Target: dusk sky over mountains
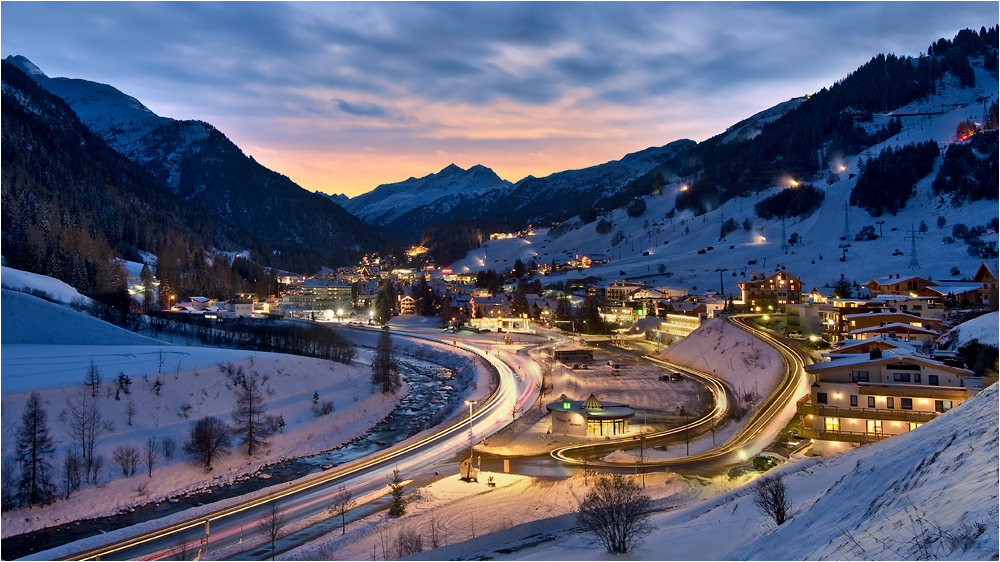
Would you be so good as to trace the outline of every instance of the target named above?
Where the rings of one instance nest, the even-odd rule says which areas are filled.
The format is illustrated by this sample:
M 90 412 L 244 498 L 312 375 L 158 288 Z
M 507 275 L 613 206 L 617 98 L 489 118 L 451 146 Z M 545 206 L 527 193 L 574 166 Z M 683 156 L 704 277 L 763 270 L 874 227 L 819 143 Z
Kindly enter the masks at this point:
M 833 84 L 880 52 L 917 56 L 937 37 L 952 38 L 959 29 L 997 25 L 997 2 L 693 3 L 326 3 L 254 3 L 4 2 L 0 39 L 1 56 L 24 55 L 51 77 L 81 78 L 111 85 L 135 97 L 160 116 L 209 121 L 254 158 L 310 190 L 357 195 L 383 184 L 436 172 L 453 162 L 464 168 L 483 163 L 509 181 L 593 165 L 684 137 L 701 141 L 756 112 Z

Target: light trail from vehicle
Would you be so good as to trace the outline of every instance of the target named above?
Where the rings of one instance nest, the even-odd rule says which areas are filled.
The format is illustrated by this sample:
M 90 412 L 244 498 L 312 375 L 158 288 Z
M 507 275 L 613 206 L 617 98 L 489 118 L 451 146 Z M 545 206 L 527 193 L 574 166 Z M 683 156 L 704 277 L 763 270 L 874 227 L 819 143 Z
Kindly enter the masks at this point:
M 61 558 L 67 560 L 110 559 L 153 559 L 174 554 L 184 545 L 191 543 L 198 548 L 203 537 L 208 539 L 205 546 L 213 551 L 238 544 L 244 530 L 253 528 L 263 507 L 274 500 L 286 506 L 283 510 L 301 520 L 322 512 L 342 484 L 360 491 L 380 488 L 382 480 L 396 469 L 405 474 L 422 474 L 469 447 L 469 417 L 462 417 L 449 426 L 409 440 L 397 446 L 305 480 L 288 484 L 255 498 L 134 536 L 89 549 Z M 521 371 L 532 372 L 523 364 L 524 358 L 493 346 L 479 345 L 450 338 L 407 333 L 400 336 L 448 343 L 484 359 L 496 369 L 500 377 L 498 387 L 471 417 L 473 435 L 490 435 L 509 423 L 510 409 L 514 404 L 530 401 L 534 386 L 534 377 L 526 375 L 523 380 L 500 357 L 505 352 L 505 358 L 521 365 Z M 207 521 L 210 529 L 209 535 L 201 532 Z M 480 347 L 493 347 L 492 353 Z
M 783 418 L 788 408 L 794 408 L 797 396 L 804 388 L 805 380 L 804 363 L 799 352 L 768 333 L 753 328 L 745 323 L 745 317 L 738 317 L 730 322 L 775 348 L 780 352 L 786 364 L 786 373 L 778 387 L 764 402 L 739 431 L 723 444 L 704 452 L 671 459 L 658 460 L 644 459 L 644 466 L 667 466 L 702 465 L 710 460 L 726 464 L 742 460 L 740 453 L 746 455 L 763 441 L 770 441 L 783 426 Z M 708 414 L 688 424 L 665 431 L 647 434 L 646 440 L 663 438 L 709 427 L 725 417 L 728 386 L 722 381 L 710 375 L 662 361 L 646 357 L 650 361 L 699 379 L 703 381 L 716 399 L 716 405 Z M 582 466 L 584 461 L 571 455 L 580 455 L 589 450 L 598 450 L 635 444 L 634 436 L 595 444 L 582 444 L 563 447 L 553 450 L 550 455 L 559 461 Z M 587 464 L 609 467 L 628 468 L 634 464 L 600 461 Z

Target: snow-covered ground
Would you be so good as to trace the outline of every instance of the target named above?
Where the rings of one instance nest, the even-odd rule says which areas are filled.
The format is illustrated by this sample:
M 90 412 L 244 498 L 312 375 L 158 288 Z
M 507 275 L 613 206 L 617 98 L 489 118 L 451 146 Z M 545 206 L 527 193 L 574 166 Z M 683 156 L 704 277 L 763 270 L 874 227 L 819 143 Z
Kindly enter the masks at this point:
M 407 390 L 406 384 L 396 397 L 373 392 L 370 383 L 370 355 L 362 350 L 351 365 L 290 355 L 177 345 L 131 333 L 66 307 L 4 289 L 0 309 L 2 316 L 2 443 L 4 463 L 9 462 L 20 417 L 31 391 L 41 394 L 50 429 L 58 447 L 57 466 L 70 442 L 67 416 L 70 401 L 83 400 L 85 374 L 92 362 L 103 374 L 103 385 L 96 398 L 108 429 L 102 435 L 96 452 L 106 460 L 97 486 L 86 485 L 67 500 L 59 500 L 48 506 L 16 510 L 2 515 L 3 537 L 82 518 L 108 515 L 129 507 L 233 482 L 265 465 L 334 448 L 366 432 L 393 410 Z M 207 474 L 180 451 L 191 422 L 209 414 L 228 421 L 234 405 L 234 382 L 219 366 L 228 364 L 267 378 L 263 385 L 268 414 L 281 415 L 287 426 L 270 440 L 269 450 L 248 460 L 237 448 L 214 463 L 212 474 Z M 121 444 L 142 448 L 149 437 L 173 439 L 177 446 L 173 459 L 160 458 L 150 479 L 142 466 L 139 473 L 125 478 L 112 460 L 112 450 Z M 20 286 L 44 290 L 69 303 L 76 293 L 53 280 L 4 268 L 3 281 L 26 280 Z M 420 352 L 426 360 L 461 364 L 464 359 L 428 343 Z M 334 403 L 334 413 L 318 418 L 312 414 L 313 392 Z M 132 379 L 131 393 L 117 392 L 116 380 L 121 372 Z M 480 392 L 488 392 L 488 373 L 482 371 L 475 376 Z M 127 407 L 131 400 L 136 412 L 129 423 Z M 159 393 L 153 392 L 156 381 L 161 381 Z
M 661 359 L 717 377 L 727 382 L 736 391 L 744 390 L 755 394 L 763 399 L 777 388 L 786 372 L 786 363 L 778 351 L 722 319 L 710 319 L 689 335 L 670 345 L 658 355 Z
M 861 154 L 845 156 L 830 166 L 845 166 L 832 184 L 827 184 L 827 172 L 809 181 L 827 194 L 819 209 L 807 217 L 766 221 L 755 216 L 754 204 L 788 186 L 780 186 L 743 198 L 735 198 L 699 217 L 686 210 L 669 219 L 665 215 L 672 209 L 683 182 L 667 184 L 662 195 L 646 195 L 647 210 L 639 217 L 628 217 L 624 209 L 615 209 L 608 217 L 626 238 L 614 248 L 609 244 L 613 234 L 597 234 L 595 221 L 556 237 L 543 228 L 533 237 L 491 240 L 451 266 L 455 272 L 475 272 L 485 269 L 509 271 L 517 259 L 542 263 L 566 261 L 576 255 L 610 258 L 610 263 L 542 277 L 543 285 L 593 275 L 606 281 L 632 279 L 654 286 L 682 287 L 694 294 L 720 290 L 720 267 L 724 294 L 740 297 L 736 282 L 748 280 L 752 270 L 773 271 L 780 266 L 801 280 L 805 290 L 834 284 L 842 274 L 862 285 L 874 278 L 891 274 L 916 275 L 932 280 L 972 277 L 983 260 L 969 256 L 964 242 L 944 243 L 954 225 L 983 226 L 999 216 L 996 200 L 967 201 L 955 208 L 947 198 L 933 195 L 933 182 L 942 161 L 939 157 L 931 174 L 917 183 L 914 196 L 899 213 L 873 217 L 858 207 L 846 207 L 862 163 L 883 150 L 934 139 L 943 147 L 954 140 L 956 126 L 965 119 L 982 122 L 982 99 L 997 100 L 998 81 L 990 74 L 976 67 L 976 87 L 964 89 L 952 83 L 939 94 L 899 109 L 898 113 L 944 112 L 919 118 L 902 118 L 903 132 Z M 739 228 L 720 240 L 721 224 L 731 218 L 741 225 L 748 218 L 753 225 L 750 231 Z M 874 241 L 854 241 L 854 236 L 867 224 L 884 234 Z M 924 221 L 930 230 L 916 235 L 915 247 L 907 236 Z M 840 244 L 846 228 L 851 245 L 843 262 Z M 783 252 L 782 241 L 795 233 L 802 239 Z M 878 114 L 870 125 L 877 128 L 887 123 L 890 117 Z M 982 240 L 999 242 L 998 233 L 990 229 Z M 996 257 L 986 260 L 993 273 L 1000 271 Z M 914 247 L 918 267 L 910 268 Z M 937 226 L 938 216 L 946 219 L 943 229 Z M 658 274 L 661 263 L 666 273 Z M 960 274 L 952 275 L 953 266 Z
M 992 560 L 998 556 L 998 397 L 995 385 L 931 422 L 911 432 L 828 458 L 795 458 L 770 472 L 783 476 L 791 503 L 791 518 L 778 528 L 753 507 L 750 486 L 758 473 L 711 479 L 683 479 L 671 473 L 648 474 L 645 489 L 660 510 L 651 516 L 657 530 L 624 558 L 631 560 L 706 560 L 751 559 L 778 560 L 837 559 L 897 560 L 901 559 Z M 347 535 L 333 533 L 279 557 L 288 560 L 372 559 L 372 548 L 382 558 L 382 529 L 391 548 L 400 529 L 421 534 L 425 551 L 410 559 L 432 560 L 511 559 L 536 560 L 620 560 L 623 556 L 609 554 L 578 527 L 574 513 L 587 491 L 581 475 L 558 481 L 494 475 L 499 485 L 494 489 L 450 479 L 415 492 L 408 514 L 396 520 L 380 514 L 349 525 Z M 432 524 L 442 547 L 431 551 Z

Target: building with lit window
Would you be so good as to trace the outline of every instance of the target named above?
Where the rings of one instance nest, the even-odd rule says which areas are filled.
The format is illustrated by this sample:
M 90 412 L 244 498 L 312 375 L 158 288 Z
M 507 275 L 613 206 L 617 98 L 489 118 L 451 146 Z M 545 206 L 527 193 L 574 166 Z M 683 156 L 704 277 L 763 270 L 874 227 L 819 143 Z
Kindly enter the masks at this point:
M 750 281 L 737 283 L 742 293 L 742 302 L 752 311 L 767 311 L 767 305 L 773 306 L 775 310 L 783 310 L 787 304 L 800 302 L 802 292 L 801 281 L 794 276 L 784 271 L 778 271 L 766 273 L 755 271 L 750 274 Z
M 627 434 L 629 430 L 629 420 L 636 412 L 626 404 L 607 402 L 602 403 L 592 394 L 584 401 L 571 401 L 563 395 L 559 401 L 551 403 L 546 406 L 547 410 L 552 413 L 552 433 L 557 434 L 585 437 L 611 437 Z
M 970 397 L 969 392 L 978 390 L 980 380 L 973 372 L 922 356 L 903 346 L 883 351 L 875 345 L 869 352 L 837 355 L 829 361 L 807 366 L 805 370 L 813 377 L 810 394 L 797 403 L 797 412 L 805 416 L 798 428 L 799 435 L 814 440 L 813 453 L 825 455 L 839 452 L 859 444 L 870 443 L 911 430 L 931 420 Z

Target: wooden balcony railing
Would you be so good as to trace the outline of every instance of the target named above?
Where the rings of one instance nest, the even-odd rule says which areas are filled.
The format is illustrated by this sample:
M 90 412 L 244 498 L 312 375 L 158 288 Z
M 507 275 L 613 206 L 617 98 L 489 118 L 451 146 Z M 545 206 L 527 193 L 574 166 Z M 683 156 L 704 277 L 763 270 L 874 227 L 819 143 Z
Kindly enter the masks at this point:
M 797 402 L 797 412 L 801 414 L 835 418 L 848 418 L 870 420 L 895 421 L 905 422 L 926 423 L 939 416 L 939 412 L 892 409 L 856 408 L 811 404 L 808 397 Z

